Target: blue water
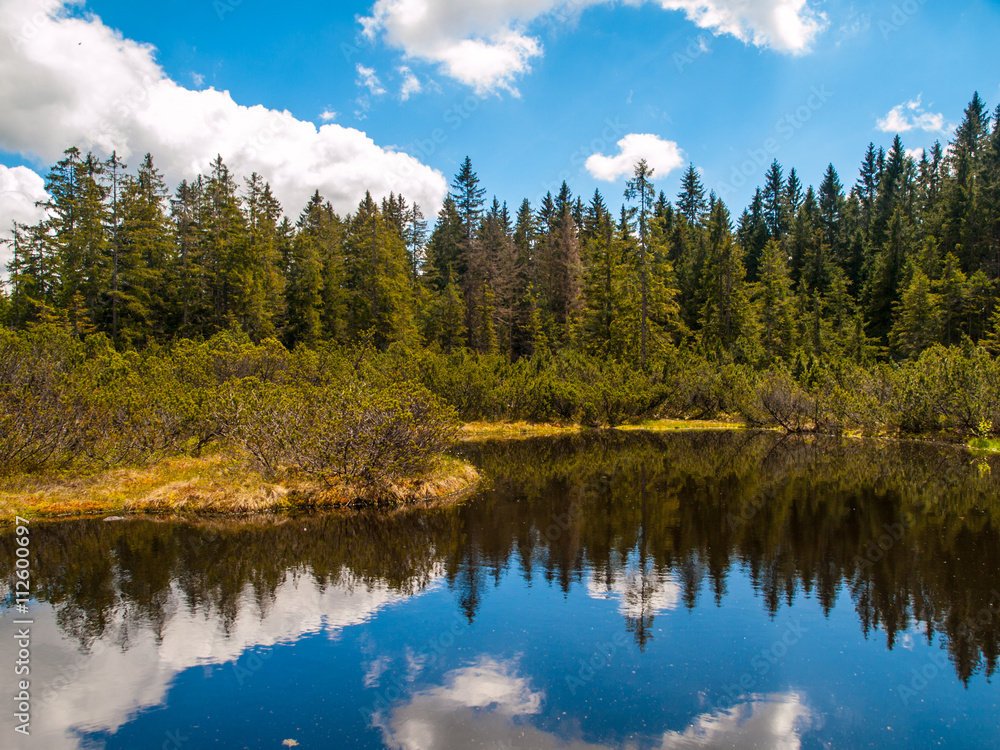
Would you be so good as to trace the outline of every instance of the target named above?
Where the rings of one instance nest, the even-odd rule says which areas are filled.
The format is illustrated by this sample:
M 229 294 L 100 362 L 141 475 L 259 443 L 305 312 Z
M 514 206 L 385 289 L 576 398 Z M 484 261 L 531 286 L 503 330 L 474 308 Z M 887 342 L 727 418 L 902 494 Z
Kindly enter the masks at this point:
M 391 522 L 340 516 L 211 529 L 208 543 L 199 524 L 144 521 L 52 526 L 39 554 L 63 547 L 59 568 L 77 582 L 103 581 L 103 593 L 89 597 L 54 582 L 34 607 L 38 652 L 50 649 L 38 681 L 60 686 L 35 713 L 37 734 L 11 747 L 76 748 L 623 748 L 987 748 L 1000 746 L 1000 691 L 988 675 L 1000 625 L 992 515 L 983 510 L 971 526 L 945 505 L 961 501 L 980 505 L 996 490 L 991 480 L 957 489 L 952 477 L 929 511 L 872 566 L 849 567 L 869 540 L 857 527 L 883 528 L 870 514 L 896 514 L 916 496 L 905 482 L 889 491 L 867 475 L 877 457 L 834 488 L 809 451 L 776 473 L 756 468 L 746 484 L 673 461 L 643 465 L 638 480 L 620 454 L 704 450 L 667 436 L 637 448 L 628 442 L 599 446 L 604 468 L 585 441 L 545 447 L 545 468 L 534 461 L 543 446 L 467 450 L 491 475 L 490 482 L 458 508 L 406 512 Z M 738 540 L 718 529 L 749 491 L 763 492 L 782 513 L 760 512 Z M 86 540 L 112 562 L 74 572 L 66 539 Z M 807 538 L 832 512 L 845 538 Z M 965 632 L 947 622 L 972 600 L 982 603 Z M 423 543 L 391 551 L 387 540 L 419 528 Z M 835 573 L 834 599 L 820 593 L 818 562 Z M 928 447 L 886 459 L 932 466 Z M 213 581 L 195 567 L 215 555 L 220 572 Z M 883 621 L 909 606 L 889 634 Z M 964 664 L 956 644 L 975 646 Z M 243 545 L 244 565 L 230 559 Z M 816 514 L 827 501 L 837 510 Z M 323 556 L 346 547 L 343 558 Z

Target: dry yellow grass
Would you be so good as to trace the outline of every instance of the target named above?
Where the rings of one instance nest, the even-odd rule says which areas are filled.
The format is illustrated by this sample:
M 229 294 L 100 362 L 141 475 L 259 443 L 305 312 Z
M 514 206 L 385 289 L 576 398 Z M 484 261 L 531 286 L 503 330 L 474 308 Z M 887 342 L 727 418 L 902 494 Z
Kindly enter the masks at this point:
M 460 440 L 471 441 L 498 438 L 515 438 L 559 434 L 571 434 L 593 429 L 576 424 L 536 424 L 524 422 L 471 422 L 463 425 L 460 429 Z M 634 425 L 621 425 L 613 429 L 631 431 L 635 430 L 658 431 L 741 429 L 743 425 L 733 422 L 698 420 L 653 420 Z
M 229 456 L 217 454 L 198 458 L 183 456 L 167 458 L 147 467 L 113 469 L 84 476 L 25 476 L 9 479 L 0 485 L 0 524 L 10 524 L 17 515 L 30 518 L 53 518 L 69 516 L 137 514 L 203 515 L 272 513 L 292 510 L 342 507 L 370 503 L 396 504 L 454 497 L 475 485 L 480 476 L 473 466 L 448 456 L 426 475 L 414 478 L 375 492 L 368 488 L 345 485 L 326 487 L 296 476 L 284 476 L 271 484 Z
M 406 480 L 378 490 L 354 486 L 324 486 L 293 475 L 281 476 L 277 482 L 268 482 L 227 454 L 218 453 L 201 457 L 173 456 L 143 468 L 120 468 L 82 475 L 25 475 L 0 482 L 0 525 L 10 524 L 17 515 L 32 518 L 54 518 L 68 516 L 134 514 L 212 515 L 269 513 L 303 509 L 349 507 L 364 504 L 394 505 L 411 502 L 446 502 L 466 492 L 480 480 L 475 467 L 447 456 L 427 475 Z M 461 440 L 506 439 L 581 432 L 587 429 L 579 425 L 535 424 L 524 422 L 476 422 L 463 425 L 459 432 Z M 740 425 L 726 422 L 687 420 L 658 420 L 616 429 L 645 431 L 740 429 Z

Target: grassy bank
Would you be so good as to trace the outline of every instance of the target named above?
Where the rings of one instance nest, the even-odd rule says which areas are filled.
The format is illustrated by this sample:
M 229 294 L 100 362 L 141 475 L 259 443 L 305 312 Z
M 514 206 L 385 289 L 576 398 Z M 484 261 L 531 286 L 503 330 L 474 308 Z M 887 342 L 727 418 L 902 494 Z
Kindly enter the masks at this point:
M 24 475 L 11 478 L 0 484 L 0 524 L 10 524 L 17 515 L 33 519 L 91 515 L 168 514 L 173 515 L 239 515 L 357 507 L 365 505 L 389 505 L 460 498 L 480 480 L 474 466 L 449 456 L 442 457 L 428 470 L 420 475 L 395 481 L 377 489 L 350 483 L 321 484 L 296 475 L 280 474 L 270 481 L 229 456 L 220 453 L 201 457 L 179 456 L 167 458 L 143 468 L 119 468 L 82 475 Z
M 512 422 L 503 421 L 499 422 L 472 422 L 462 425 L 459 430 L 459 440 L 470 441 L 500 438 L 514 439 L 549 435 L 568 434 L 595 429 L 578 423 L 559 424 L 555 423 L 542 423 L 538 424 L 521 421 Z M 656 432 L 673 431 L 742 429 L 743 425 L 737 422 L 708 420 L 657 419 L 645 421 L 637 424 L 621 425 L 613 428 L 624 431 L 652 431 Z
M 386 506 L 459 499 L 479 483 L 480 475 L 474 466 L 450 456 L 442 456 L 429 471 L 376 489 L 353 483 L 321 484 L 294 473 L 280 472 L 271 481 L 224 452 L 203 456 L 174 455 L 144 467 L 117 468 L 104 471 L 24 474 L 0 482 L 0 525 L 10 524 L 17 515 L 34 519 L 102 515 L 246 515 L 382 505 Z M 574 433 L 594 429 L 575 424 L 533 424 L 525 422 L 477 422 L 464 424 L 459 431 L 459 440 L 509 439 Z M 696 420 L 656 420 L 617 428 L 626 431 L 679 431 L 741 429 L 742 425 L 731 422 Z

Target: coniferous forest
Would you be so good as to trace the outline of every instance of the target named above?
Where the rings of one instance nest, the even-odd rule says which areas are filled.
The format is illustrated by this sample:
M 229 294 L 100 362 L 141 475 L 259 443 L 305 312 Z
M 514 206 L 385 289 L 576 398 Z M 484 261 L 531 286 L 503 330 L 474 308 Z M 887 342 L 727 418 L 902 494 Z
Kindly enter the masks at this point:
M 679 194 L 667 196 L 644 161 L 638 163 L 623 195 L 574 196 L 566 184 L 534 206 L 526 199 L 515 207 L 490 196 L 467 157 L 438 216 L 426 217 L 402 195 L 365 199 L 343 217 L 317 192 L 292 222 L 260 174 L 239 183 L 220 157 L 206 174 L 170 190 L 149 154 L 131 169 L 115 155 L 104 161 L 71 147 L 48 174 L 48 218 L 35 226 L 15 226 L 7 289 L 0 298 L 7 351 L 41 351 L 38 337 L 60 337 L 63 346 L 86 352 L 96 347 L 143 374 L 151 357 L 171 359 L 180 346 L 258 360 L 265 349 L 281 361 L 264 369 L 219 368 L 218 384 L 248 376 L 275 382 L 309 351 L 421 385 L 462 419 L 519 419 L 613 425 L 652 417 L 732 417 L 790 429 L 986 433 L 1000 430 L 1000 283 L 1000 107 L 991 112 L 976 93 L 951 141 L 912 157 L 898 135 L 887 150 L 869 143 L 858 168 L 841 173 L 831 164 L 817 187 L 804 185 L 795 170 L 773 162 L 748 207 L 733 210 L 707 190 L 693 164 L 683 173 Z

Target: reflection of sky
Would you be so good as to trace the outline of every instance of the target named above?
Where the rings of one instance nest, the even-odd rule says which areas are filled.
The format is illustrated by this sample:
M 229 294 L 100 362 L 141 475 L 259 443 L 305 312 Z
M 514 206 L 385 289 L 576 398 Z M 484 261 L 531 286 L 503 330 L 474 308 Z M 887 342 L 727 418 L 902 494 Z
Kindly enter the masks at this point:
M 474 664 L 448 673 L 442 685 L 421 690 L 377 719 L 386 745 L 394 750 L 466 750 L 470 748 L 530 748 L 534 750 L 609 750 L 613 747 L 629 748 L 638 746 L 594 744 L 581 738 L 571 739 L 532 726 L 526 719 L 538 713 L 545 698 L 543 692 L 532 689 L 529 678 L 522 676 L 516 663 L 481 656 Z M 809 724 L 810 711 L 796 692 L 754 697 L 731 708 L 697 716 L 682 732 L 667 731 L 644 742 L 642 746 L 664 750 L 707 748 L 730 748 L 734 750 L 795 750 L 801 746 L 800 732 Z
M 217 612 L 198 606 L 189 608 L 180 589 L 172 588 L 166 610 L 171 613 L 158 639 L 148 628 L 136 633 L 126 651 L 106 640 L 96 641 L 88 654 L 80 654 L 77 641 L 59 631 L 50 605 L 36 605 L 32 611 L 32 678 L 34 706 L 31 739 L 22 741 L 13 731 L 11 714 L 5 711 L 0 719 L 0 734 L 5 748 L 10 737 L 19 743 L 15 747 L 67 750 L 78 746 L 75 731 L 115 731 L 142 709 L 162 704 L 173 680 L 180 672 L 197 665 L 220 664 L 236 660 L 246 650 L 295 640 L 307 634 L 324 631 L 332 635 L 349 626 L 365 622 L 383 607 L 407 597 L 383 584 L 367 585 L 345 575 L 339 583 L 320 586 L 312 576 L 288 573 L 263 613 L 249 588 L 244 594 L 236 619 L 224 630 Z M 15 661 L 12 638 L 0 639 L 0 665 L 10 665 Z M 122 612 L 117 611 L 108 633 L 118 632 L 123 624 Z
M 644 572 L 637 567 L 630 566 L 626 568 L 615 568 L 609 571 L 592 571 L 587 581 L 587 590 L 590 597 L 598 599 L 617 599 L 619 603 L 619 611 L 622 616 L 629 618 L 639 618 L 674 609 L 681 596 L 681 587 L 668 572 Z

